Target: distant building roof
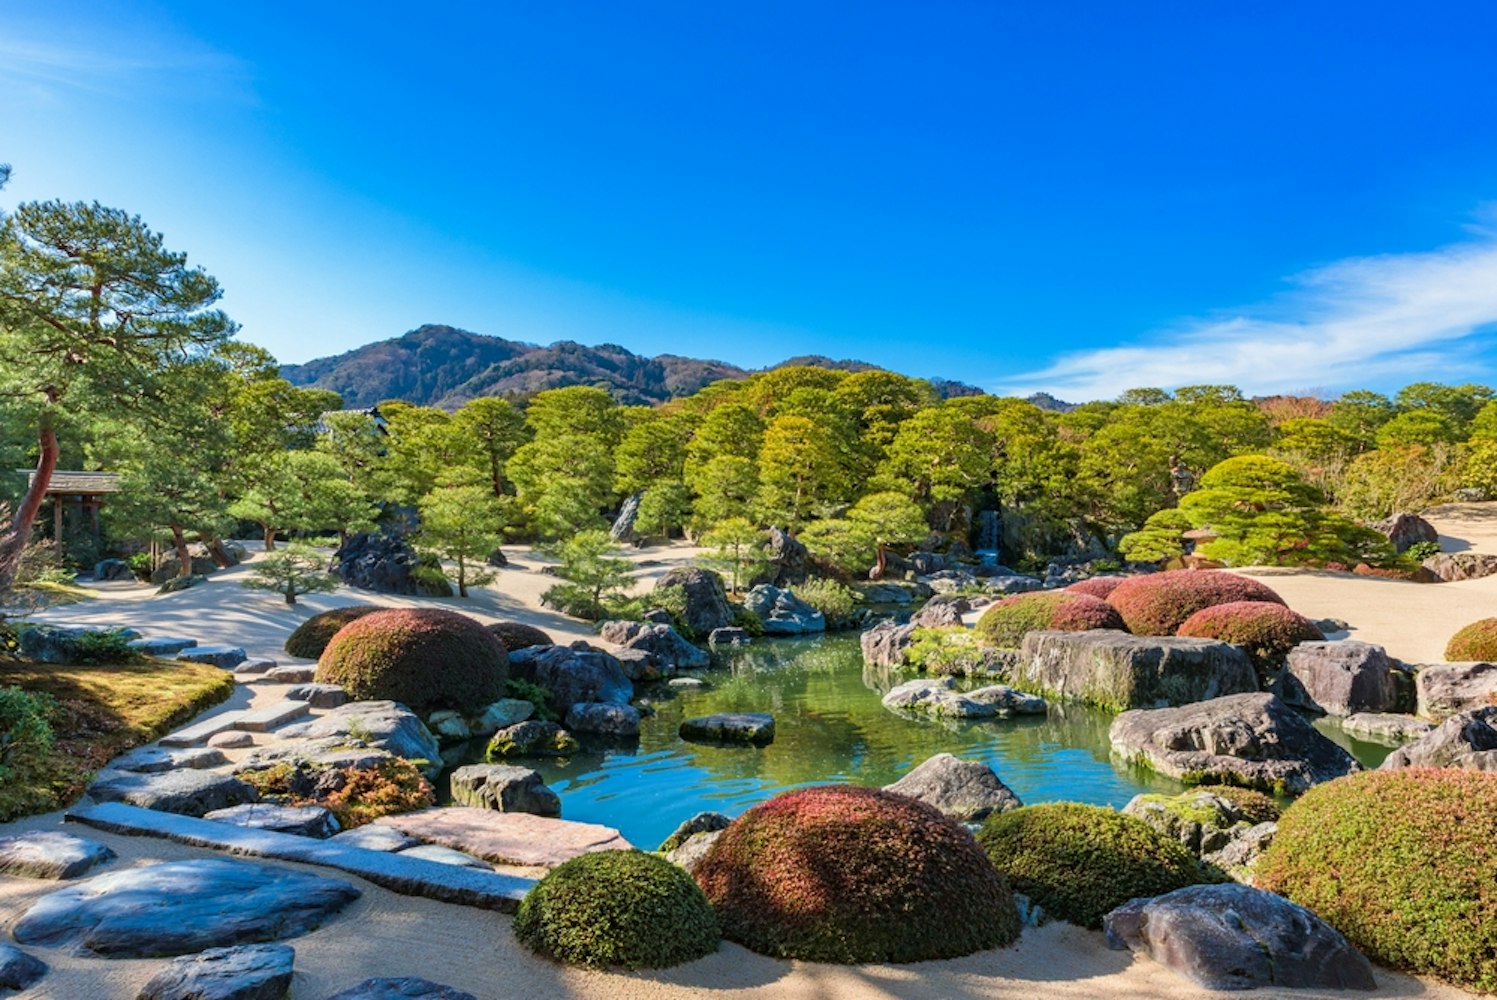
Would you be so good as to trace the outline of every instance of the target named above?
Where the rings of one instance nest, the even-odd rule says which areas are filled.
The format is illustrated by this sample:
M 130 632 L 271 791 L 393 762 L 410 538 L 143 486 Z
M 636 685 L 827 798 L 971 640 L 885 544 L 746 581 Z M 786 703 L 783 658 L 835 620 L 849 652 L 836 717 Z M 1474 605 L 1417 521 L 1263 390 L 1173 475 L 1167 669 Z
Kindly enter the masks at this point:
M 120 491 L 120 474 L 104 472 L 56 471 L 52 474 L 46 493 L 51 494 L 78 495 L 94 495 L 116 493 Z M 28 487 L 36 475 L 35 470 L 16 470 L 28 476 Z

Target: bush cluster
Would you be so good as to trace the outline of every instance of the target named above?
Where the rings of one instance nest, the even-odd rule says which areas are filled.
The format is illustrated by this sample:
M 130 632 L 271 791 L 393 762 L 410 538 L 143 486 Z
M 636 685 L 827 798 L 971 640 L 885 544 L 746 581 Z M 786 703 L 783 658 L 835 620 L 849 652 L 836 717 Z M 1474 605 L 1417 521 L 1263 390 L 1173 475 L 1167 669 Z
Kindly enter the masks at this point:
M 1497 991 L 1497 774 L 1459 769 L 1366 771 L 1314 786 L 1284 812 L 1274 842 L 1255 871 L 1258 884 L 1314 911 L 1375 960 L 1386 965 L 1435 976 L 1484 992 Z
M 305 659 L 319 659 L 334 635 L 344 626 L 364 616 L 380 610 L 376 605 L 353 605 L 334 609 L 314 615 L 295 629 L 287 639 L 284 648 L 289 655 Z
M 993 867 L 967 831 L 925 803 L 873 789 L 848 786 L 819 786 L 785 793 L 745 812 L 721 834 L 694 874 L 717 913 L 726 937 L 770 956 L 843 963 L 906 962 L 959 956 L 1013 942 L 1021 928 L 1007 881 Z
M 847 586 L 833 579 L 822 577 L 812 577 L 802 583 L 794 585 L 791 589 L 795 596 L 823 614 L 829 629 L 843 628 L 852 623 L 859 598 L 858 593 Z
M 1293 647 L 1304 641 L 1324 640 L 1325 636 L 1315 624 L 1281 604 L 1258 601 L 1238 601 L 1205 608 L 1195 613 L 1182 624 L 1177 632 L 1180 636 L 1215 639 L 1242 646 L 1260 668 L 1279 664 Z
M 492 703 L 505 695 L 508 661 L 506 649 L 493 633 L 468 616 L 439 609 L 388 609 L 363 616 L 339 630 L 324 650 L 315 674 L 317 682 L 341 685 L 353 700 L 395 700 L 418 712 L 444 707 L 467 712 Z
M 1457 632 L 1449 641 L 1445 650 L 1445 659 L 1450 662 L 1497 661 L 1497 618 L 1487 618 L 1468 625 Z
M 1122 576 L 1103 575 L 1085 579 L 1069 585 L 1064 589 L 1069 592 L 1082 594 L 1104 600 L 1111 594 L 1113 590 L 1127 578 Z
M 56 703 L 48 695 L 28 692 L 16 686 L 0 686 L 0 782 L 8 783 L 17 779 L 20 773 L 29 772 L 37 768 L 53 745 L 53 731 L 48 718 L 56 709 Z
M 1217 785 L 1197 786 L 1196 791 L 1204 791 L 1233 804 L 1244 816 L 1250 824 L 1255 825 L 1266 822 L 1277 822 L 1281 816 L 1282 810 L 1278 802 L 1270 796 L 1260 791 L 1239 786 Z
M 954 626 L 939 628 L 922 628 L 916 629 L 905 652 L 905 663 L 917 670 L 935 675 L 980 676 L 1006 672 L 1011 666 L 1010 661 L 1016 654 L 1006 650 L 999 650 L 980 644 L 972 632 L 964 627 Z
M 700 958 L 717 950 L 721 934 L 718 921 L 703 892 L 684 870 L 656 856 L 635 851 L 610 850 L 580 855 L 554 868 L 523 899 L 512 926 L 519 940 L 532 950 L 569 964 L 597 967 L 661 968 Z
M 1174 636 L 1184 622 L 1197 612 L 1216 605 L 1248 601 L 1284 604 L 1282 598 L 1261 582 L 1230 573 L 1210 570 L 1176 570 L 1127 578 L 1113 590 L 1107 600 L 1120 614 L 1129 631 L 1139 635 Z
M 364 825 L 382 816 L 408 812 L 436 805 L 435 790 L 414 761 L 392 757 L 367 768 L 344 768 L 296 767 L 290 764 L 279 764 L 269 768 L 239 773 L 238 777 L 255 787 L 263 800 L 294 806 L 317 805 L 326 807 L 337 819 L 344 830 Z
M 554 640 L 545 632 L 537 627 L 517 622 L 498 622 L 486 626 L 503 644 L 508 652 L 514 652 L 525 648 L 554 645 Z
M 1125 629 L 1124 620 L 1113 607 L 1099 598 L 1066 590 L 1059 590 L 1015 595 L 996 602 L 987 609 L 976 624 L 975 633 L 979 641 L 987 646 L 1001 648 L 1018 648 L 1028 632 L 1041 630 L 1084 631 L 1098 629 Z
M 1159 833 L 1145 822 L 1105 807 L 1061 802 L 1029 806 L 990 816 L 977 835 L 994 866 L 1008 877 L 1015 891 L 1026 895 L 1049 915 L 1091 928 L 1100 928 L 1103 915 L 1132 898 L 1156 896 L 1189 885 L 1210 881 L 1195 857 L 1178 842 Z

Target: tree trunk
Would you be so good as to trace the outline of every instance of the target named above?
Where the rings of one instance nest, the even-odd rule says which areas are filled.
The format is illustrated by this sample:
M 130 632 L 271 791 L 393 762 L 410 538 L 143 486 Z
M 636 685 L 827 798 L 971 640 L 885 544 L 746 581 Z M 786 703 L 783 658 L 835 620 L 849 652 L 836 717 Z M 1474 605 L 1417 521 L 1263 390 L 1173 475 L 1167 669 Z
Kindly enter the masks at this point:
M 293 587 L 289 586 L 284 595 L 286 605 L 295 605 L 296 601 L 296 593 Z
M 460 554 L 457 560 L 459 598 L 468 598 L 468 593 L 466 579 L 466 570 L 464 558 Z
M 225 548 L 221 540 L 215 538 L 205 542 L 205 547 L 210 557 L 217 567 L 221 569 L 229 568 L 234 565 L 234 561 Z
M 264 550 L 268 552 L 274 551 L 275 545 L 276 531 L 274 527 L 266 525 L 263 528 Z
M 170 529 L 172 534 L 174 548 L 179 562 L 179 577 L 186 577 L 192 575 L 192 561 L 183 529 L 178 525 L 172 525 Z
M 38 433 L 39 457 L 35 474 L 15 513 L 8 534 L 0 537 L 0 592 L 9 590 L 19 569 L 22 554 L 29 541 L 34 523 L 56 468 L 60 451 L 58 439 L 51 425 L 50 414 L 44 412 Z
M 887 572 L 887 554 L 884 546 L 880 543 L 877 547 L 877 560 L 876 565 L 877 575 L 876 579 L 882 580 Z

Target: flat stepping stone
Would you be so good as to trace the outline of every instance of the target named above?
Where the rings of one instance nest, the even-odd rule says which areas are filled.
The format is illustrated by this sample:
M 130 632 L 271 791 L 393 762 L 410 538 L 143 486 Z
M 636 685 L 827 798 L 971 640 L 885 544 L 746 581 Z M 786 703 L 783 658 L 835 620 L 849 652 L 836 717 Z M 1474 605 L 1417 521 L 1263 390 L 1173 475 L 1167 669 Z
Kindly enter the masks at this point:
M 398 893 L 513 914 L 535 880 L 488 870 L 460 867 L 351 845 L 336 838 L 324 841 L 275 832 L 233 826 L 200 819 L 151 811 L 116 803 L 70 809 L 65 819 L 121 835 L 147 836 L 230 853 L 244 857 L 258 857 L 323 866 L 352 874 Z
M 97 865 L 117 857 L 110 848 L 93 840 L 55 831 L 34 831 L 0 840 L 0 874 L 43 879 L 71 879 L 81 876 Z
M 304 684 L 315 682 L 316 665 L 306 665 L 298 664 L 272 667 L 255 679 L 255 683 Z
M 304 701 L 313 708 L 321 709 L 335 708 L 347 703 L 349 699 L 344 689 L 339 685 L 316 683 L 305 683 L 293 687 L 285 693 L 285 699 L 292 701 Z
M 683 740 L 716 743 L 729 743 L 764 746 L 773 742 L 775 731 L 774 718 L 766 713 L 719 713 L 713 715 L 685 720 L 680 724 L 679 734 Z
M 221 645 L 208 645 L 188 648 L 176 654 L 178 660 L 208 664 L 231 670 L 245 661 L 247 657 L 244 648 Z
M 420 842 L 390 827 L 371 823 L 339 833 L 330 838 L 330 842 L 374 851 L 399 852 L 407 848 L 417 846 Z
M 232 669 L 236 675 L 262 675 L 277 665 L 275 660 L 265 658 L 247 659 Z
M 137 1000 L 280 1000 L 290 988 L 293 973 L 294 951 L 290 946 L 275 944 L 253 944 L 226 948 L 210 949 L 199 954 L 175 959 L 148 981 L 137 996 Z
M 179 770 L 154 774 L 120 773 L 97 781 L 88 788 L 88 794 L 98 802 L 120 802 L 152 810 L 199 817 L 213 810 L 256 801 L 259 795 L 253 787 L 231 775 L 215 772 L 191 770 Z
M 340 831 L 340 824 L 327 808 L 320 806 L 287 806 L 264 803 L 252 803 L 209 812 L 203 818 L 211 821 L 320 839 L 327 839 Z
M 247 732 L 235 730 L 228 730 L 216 734 L 208 738 L 207 746 L 218 749 L 237 749 L 255 746 L 254 736 Z
M 246 713 L 236 724 L 235 728 L 242 731 L 257 732 L 268 732 L 296 719 L 309 714 L 311 706 L 305 701 L 284 700 Z
M 248 713 L 242 710 L 234 710 L 221 713 L 177 731 L 160 739 L 159 744 L 164 747 L 186 747 L 195 746 L 204 742 L 216 734 L 235 728 L 240 719 Z
M 135 639 L 128 642 L 128 648 L 147 656 L 164 657 L 179 653 L 183 650 L 197 646 L 197 640 L 183 637 L 164 636 Z
M 489 865 L 483 861 L 461 851 L 434 844 L 421 844 L 396 852 L 401 856 L 419 858 L 441 864 L 478 868 L 490 869 Z
M 113 958 L 137 958 L 191 954 L 215 947 L 279 940 L 310 932 L 361 894 L 349 882 L 241 860 L 196 859 L 148 865 L 105 874 L 49 894 L 35 903 L 14 926 L 12 936 L 22 944 L 71 948 Z
M 217 749 L 197 748 L 174 749 L 159 747 L 148 747 L 128 754 L 111 765 L 113 769 L 141 773 L 157 773 L 181 769 L 205 769 L 227 764 L 229 760 Z
M 495 864 L 553 867 L 574 857 L 600 850 L 627 850 L 633 848 L 617 830 L 604 826 L 543 817 L 527 813 L 505 813 L 470 807 L 445 807 L 382 817 L 373 821 L 425 842 L 453 848 Z
M 478 1000 L 472 994 L 416 977 L 374 978 L 331 996 L 326 1000 Z
M 45 976 L 49 967 L 38 959 L 7 943 L 0 943 L 0 989 L 15 990 L 27 989 Z

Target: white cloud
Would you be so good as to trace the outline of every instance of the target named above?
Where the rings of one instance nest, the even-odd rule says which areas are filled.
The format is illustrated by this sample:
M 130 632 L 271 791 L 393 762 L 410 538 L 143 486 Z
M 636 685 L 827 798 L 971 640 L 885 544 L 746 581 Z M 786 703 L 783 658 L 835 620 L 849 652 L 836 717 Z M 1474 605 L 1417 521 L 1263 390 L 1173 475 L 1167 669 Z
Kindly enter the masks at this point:
M 244 67 L 236 60 L 188 38 L 115 33 L 86 42 L 55 43 L 40 37 L 23 37 L 24 30 L 10 29 L 0 40 L 0 79 L 25 88 L 35 99 L 54 100 L 69 90 L 96 96 L 118 95 L 123 91 L 140 91 L 145 97 L 179 92 L 185 86 L 232 92 L 242 89 Z
M 1015 376 L 999 390 L 1009 395 L 1045 391 L 1067 399 L 1108 399 L 1133 386 L 1171 388 L 1189 384 L 1234 384 L 1250 395 L 1286 392 L 1312 385 L 1336 388 L 1369 385 L 1384 379 L 1401 384 L 1421 378 L 1460 382 L 1478 377 L 1478 355 L 1497 328 L 1497 233 L 1477 229 L 1471 240 L 1429 252 L 1351 258 L 1297 276 L 1296 289 L 1279 299 L 1233 316 L 1188 322 L 1143 344 L 1062 354 L 1047 368 Z

